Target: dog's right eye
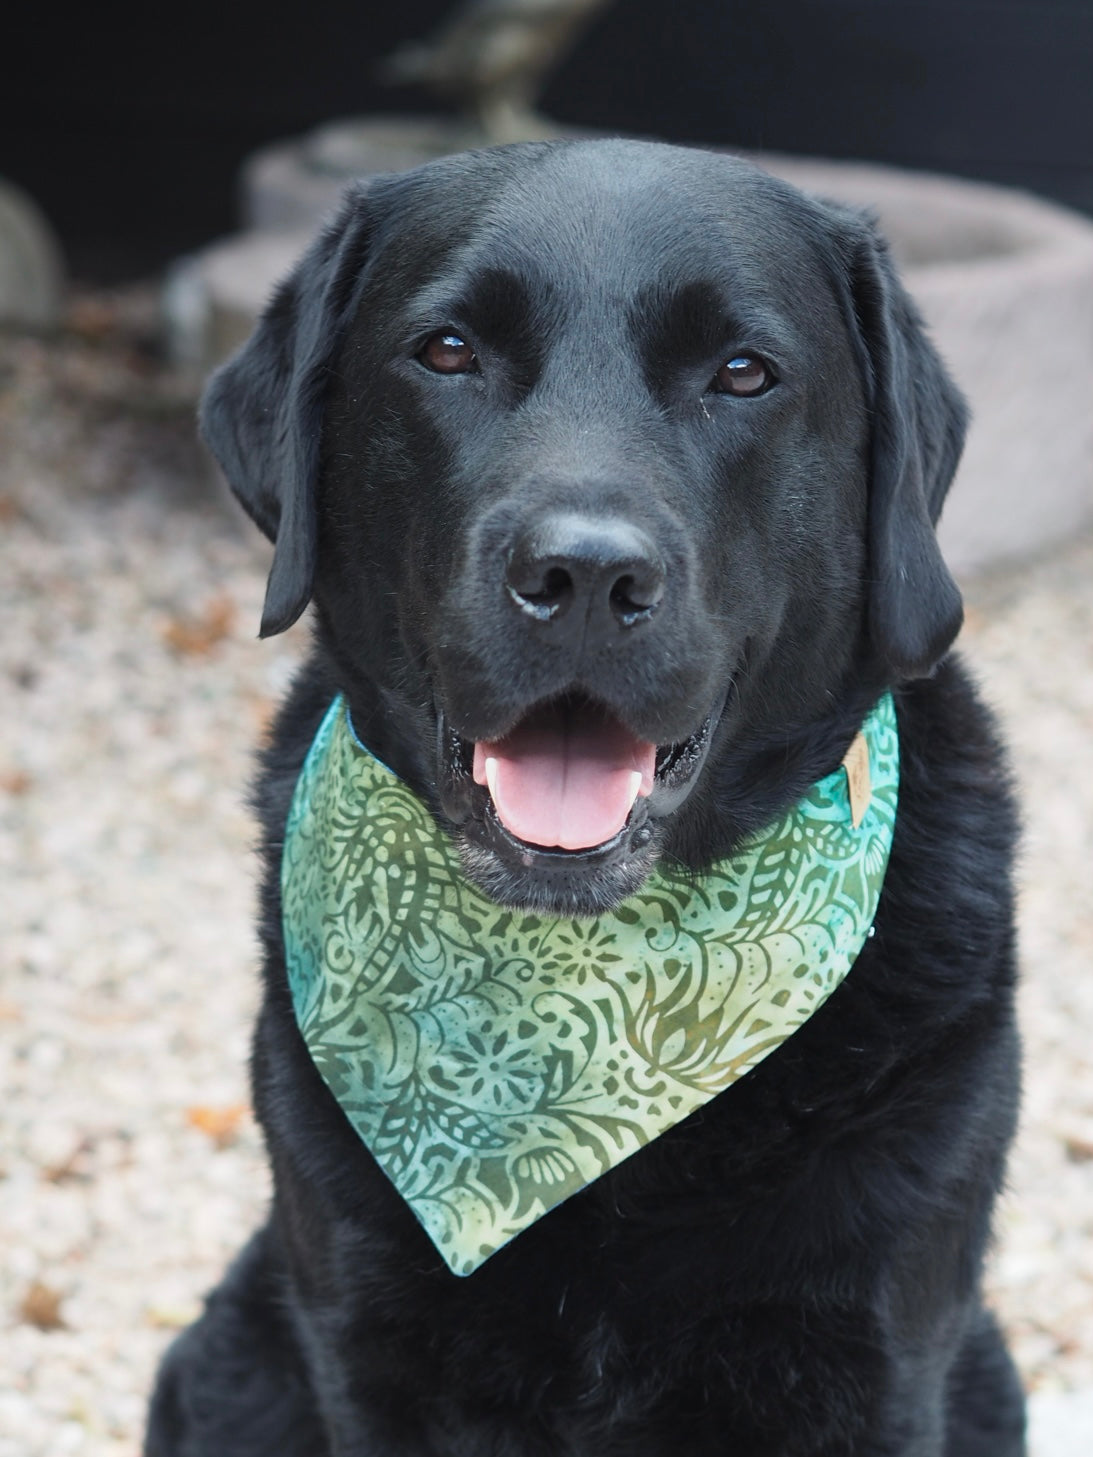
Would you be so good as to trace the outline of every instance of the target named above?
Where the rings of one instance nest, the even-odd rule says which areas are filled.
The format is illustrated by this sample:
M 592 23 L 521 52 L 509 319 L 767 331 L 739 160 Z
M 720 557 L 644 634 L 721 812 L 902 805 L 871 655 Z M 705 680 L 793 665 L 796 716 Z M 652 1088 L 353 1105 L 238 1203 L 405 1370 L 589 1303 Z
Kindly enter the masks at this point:
M 438 332 L 428 339 L 417 355 L 418 360 L 431 371 L 442 374 L 455 374 L 477 372 L 477 357 L 472 347 L 460 336 L 451 332 Z
M 728 360 L 717 372 L 711 386 L 713 392 L 743 398 L 751 398 L 766 393 L 776 382 L 773 373 L 764 360 L 758 356 L 740 355 Z

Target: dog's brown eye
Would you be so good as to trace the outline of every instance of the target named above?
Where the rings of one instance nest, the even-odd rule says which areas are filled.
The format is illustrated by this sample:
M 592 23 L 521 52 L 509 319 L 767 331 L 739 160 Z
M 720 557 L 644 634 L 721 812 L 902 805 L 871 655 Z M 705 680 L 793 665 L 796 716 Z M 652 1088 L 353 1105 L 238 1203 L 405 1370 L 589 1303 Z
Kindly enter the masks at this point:
M 428 369 L 441 374 L 455 374 L 472 372 L 477 369 L 477 359 L 474 351 L 466 341 L 455 333 L 438 333 L 429 338 L 417 356 Z
M 763 360 L 755 356 L 741 355 L 728 360 L 716 373 L 712 387 L 717 392 L 742 397 L 749 397 L 762 394 L 774 384 L 774 376 Z

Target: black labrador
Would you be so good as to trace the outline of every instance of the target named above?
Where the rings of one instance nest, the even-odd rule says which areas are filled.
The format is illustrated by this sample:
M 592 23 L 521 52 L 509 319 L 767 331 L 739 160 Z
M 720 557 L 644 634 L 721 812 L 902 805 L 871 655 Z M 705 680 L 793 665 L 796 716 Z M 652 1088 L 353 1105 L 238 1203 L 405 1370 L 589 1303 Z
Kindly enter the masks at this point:
M 564 1457 L 713 1457 L 1015 1457 L 1024 1451 L 1023 1397 L 997 1327 L 980 1302 L 981 1266 L 1018 1101 L 1011 865 L 1016 820 L 993 725 L 949 649 L 961 623 L 961 602 L 933 532 L 962 444 L 966 415 L 869 218 L 814 200 L 737 159 L 662 145 L 599 141 L 519 145 L 455 157 L 358 187 L 280 288 L 248 344 L 210 382 L 202 427 L 237 496 L 276 546 L 261 634 L 279 633 L 315 602 L 314 647 L 279 716 L 256 790 L 267 862 L 261 914 L 266 986 L 253 1057 L 254 1096 L 276 1177 L 271 1216 L 166 1358 L 152 1404 L 148 1457 Z M 289 800 L 308 747 L 335 694 L 345 695 L 359 738 L 421 798 L 461 850 L 467 876 L 500 904 L 580 918 L 621 903 L 660 861 L 701 870 L 770 822 L 838 764 L 872 705 L 893 691 L 902 756 L 898 819 L 875 929 L 839 990 L 782 1047 L 735 1085 L 530 1227 L 464 1279 L 452 1274 L 328 1093 L 300 1038 L 286 988 L 278 868 Z M 505 807 L 483 776 L 479 749 L 562 721 L 579 737 L 603 722 L 641 751 L 638 789 L 607 793 L 566 838 Z

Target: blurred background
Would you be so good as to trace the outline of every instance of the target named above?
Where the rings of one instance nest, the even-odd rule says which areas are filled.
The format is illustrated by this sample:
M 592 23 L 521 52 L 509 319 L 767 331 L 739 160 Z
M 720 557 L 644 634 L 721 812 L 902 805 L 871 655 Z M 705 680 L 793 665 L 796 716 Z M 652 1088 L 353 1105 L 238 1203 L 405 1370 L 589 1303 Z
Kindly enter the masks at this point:
M 586 28 L 558 58 L 541 94 L 541 110 L 561 122 L 699 143 L 877 161 L 1015 185 L 1093 213 L 1093 6 L 1085 0 L 786 0 L 774 6 L 735 0 L 616 0 L 589 11 Z M 248 152 L 340 117 L 453 110 L 426 87 L 384 85 L 378 63 L 404 42 L 425 37 L 457 8 L 448 0 L 422 0 L 402 6 L 347 0 L 284 0 L 274 9 L 255 0 L 192 0 L 183 13 L 124 2 L 69 13 L 24 5 L 5 28 L 0 114 L 0 174 L 28 189 L 53 220 L 78 278 L 108 282 L 138 276 L 235 227 L 237 171 Z
M 1093 0 L 784 0 L 776 6 L 716 0 L 421 0 L 415 5 L 193 2 L 183 10 L 119 4 L 74 13 L 25 6 L 5 21 L 0 90 L 0 1358 L 0 1457 L 137 1457 L 145 1398 L 161 1348 L 188 1320 L 265 1208 L 267 1172 L 248 1102 L 246 1060 L 255 993 L 253 826 L 244 800 L 252 754 L 307 643 L 307 622 L 261 646 L 255 640 L 269 552 L 225 494 L 195 438 L 192 413 L 207 368 L 246 333 L 267 292 L 350 174 L 411 164 L 446 148 L 558 131 L 620 132 L 742 151 L 807 188 L 876 209 L 943 353 L 974 406 L 975 425 L 942 530 L 969 607 L 960 645 L 1010 741 L 1027 831 L 1019 871 L 1026 1107 L 988 1281 L 1034 1404 L 1033 1457 L 1085 1457 L 1093 1448 L 1093 235 Z

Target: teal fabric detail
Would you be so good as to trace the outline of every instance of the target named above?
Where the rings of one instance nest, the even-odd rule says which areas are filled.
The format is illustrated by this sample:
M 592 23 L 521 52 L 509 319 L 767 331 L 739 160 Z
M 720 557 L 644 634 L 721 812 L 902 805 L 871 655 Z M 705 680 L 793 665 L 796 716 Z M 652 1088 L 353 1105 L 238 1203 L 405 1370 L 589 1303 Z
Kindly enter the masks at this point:
M 468 1274 L 528 1225 L 719 1094 L 778 1048 L 838 988 L 871 930 L 890 850 L 898 797 L 898 737 L 893 700 L 886 694 L 863 725 L 873 791 L 863 821 L 854 829 L 843 767 L 823 779 L 790 811 L 700 878 L 662 863 L 636 895 L 593 919 L 558 918 L 501 908 L 464 879 L 457 850 L 419 798 L 357 742 L 341 698 L 331 705 L 300 774 L 287 824 L 281 879 L 288 974 L 296 1016 L 311 1057 L 345 1114 L 456 1274 Z

